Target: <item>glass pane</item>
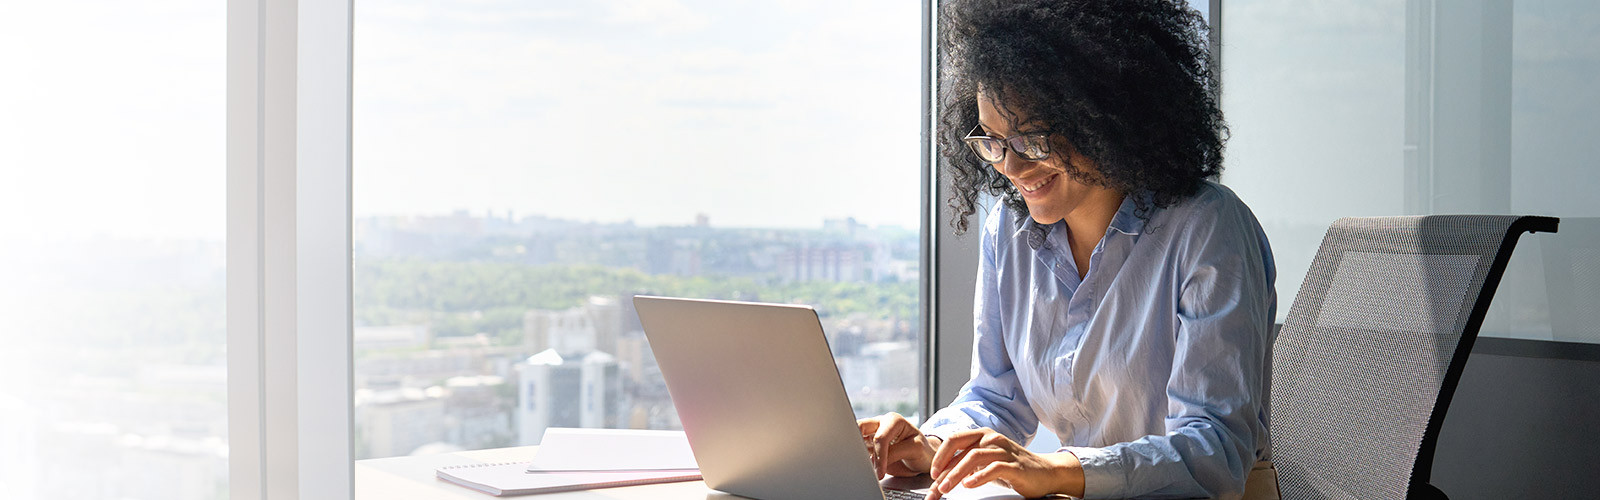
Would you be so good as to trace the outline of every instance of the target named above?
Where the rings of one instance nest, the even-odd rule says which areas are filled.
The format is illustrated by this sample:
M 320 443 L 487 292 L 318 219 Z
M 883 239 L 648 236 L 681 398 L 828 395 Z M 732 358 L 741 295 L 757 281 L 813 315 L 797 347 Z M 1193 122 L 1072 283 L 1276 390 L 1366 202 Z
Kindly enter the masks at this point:
M 228 471 L 224 280 L 225 196 L 225 4 L 200 0 L 145 2 L 74 0 L 55 2 L 4 2 L 0 8 L 0 232 L 0 381 L 0 497 L 26 499 L 218 499 L 227 497 Z
M 1279 267 L 1280 317 L 1286 314 L 1327 226 L 1337 217 L 1466 213 L 1554 215 L 1563 219 L 1560 234 L 1525 236 L 1515 251 L 1483 327 L 1484 335 L 1600 343 L 1595 304 L 1600 298 L 1600 231 L 1593 229 L 1600 212 L 1600 178 L 1593 175 L 1593 160 L 1600 152 L 1600 99 L 1590 85 L 1600 74 L 1600 53 L 1592 42 L 1600 33 L 1600 5 L 1579 0 L 1535 2 L 1410 2 L 1366 0 L 1341 3 L 1337 8 L 1297 8 L 1271 1 L 1231 0 L 1225 3 L 1224 107 L 1232 130 L 1225 181 L 1252 205 L 1270 236 Z
M 888 1 L 760 2 L 433 2 L 383 0 L 357 3 L 354 130 L 356 455 L 365 458 L 537 443 L 547 426 L 677 429 L 679 425 L 629 299 L 638 293 L 810 304 L 817 307 L 857 414 L 917 411 L 918 331 L 920 4 Z M 548 394 L 575 394 L 592 387 L 595 405 L 548 404 Z

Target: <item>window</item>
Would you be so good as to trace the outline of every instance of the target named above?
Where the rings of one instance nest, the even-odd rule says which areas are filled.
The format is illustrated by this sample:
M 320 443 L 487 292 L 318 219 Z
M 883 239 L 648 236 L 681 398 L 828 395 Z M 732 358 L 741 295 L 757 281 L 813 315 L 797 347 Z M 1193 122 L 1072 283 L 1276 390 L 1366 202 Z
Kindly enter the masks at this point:
M 354 313 L 356 458 L 364 458 L 537 443 L 546 427 L 678 428 L 679 424 L 630 304 L 637 293 L 811 304 L 818 308 L 856 414 L 917 413 L 919 393 L 920 57 L 921 5 L 902 2 L 772 2 L 624 1 L 551 4 L 506 1 L 447 3 L 387 0 L 356 4 L 354 114 Z
M 218 2 L 182 0 L 155 3 L 78 0 L 62 2 L 5 2 L 0 13 L 0 169 L 0 343 L 0 487 L 7 498 L 222 499 L 229 486 L 224 299 L 224 164 L 225 6 Z
M 1233 132 L 1224 180 L 1249 202 L 1269 234 L 1279 266 L 1280 319 L 1286 313 L 1327 226 L 1337 217 L 1445 213 L 1495 213 L 1561 216 L 1561 233 L 1524 237 L 1511 260 L 1482 330 L 1483 335 L 1578 342 L 1600 342 L 1600 317 L 1590 305 L 1600 299 L 1600 235 L 1593 160 L 1600 152 L 1600 98 L 1588 87 L 1600 71 L 1600 55 L 1592 41 L 1600 32 L 1595 4 L 1579 1 L 1523 2 L 1352 1 L 1326 8 L 1300 8 L 1269 1 L 1230 0 L 1223 4 L 1225 37 L 1224 108 Z

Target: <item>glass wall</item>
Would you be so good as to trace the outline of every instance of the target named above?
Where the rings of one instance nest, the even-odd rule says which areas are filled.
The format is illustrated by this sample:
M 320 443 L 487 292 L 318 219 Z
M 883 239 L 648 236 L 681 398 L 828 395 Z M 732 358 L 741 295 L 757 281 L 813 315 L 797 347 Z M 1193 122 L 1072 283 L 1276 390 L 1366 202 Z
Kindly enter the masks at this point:
M 0 304 L 0 497 L 23 499 L 225 499 L 228 471 L 224 280 L 225 196 L 224 174 L 225 4 L 192 0 L 144 1 L 0 2 Z
M 920 8 L 917 2 L 871 1 L 773 2 L 628 0 L 566 3 L 381 0 L 356 3 L 354 113 L 355 455 L 368 458 L 537 443 L 547 427 L 679 428 L 679 423 L 629 300 L 640 293 L 807 304 L 817 307 L 857 415 L 917 411 L 920 352 L 918 334 Z
M 1528 2 L 1493 1 L 1357 0 L 1295 4 L 1256 0 L 1229 0 L 1223 3 L 1223 104 L 1232 131 L 1224 178 L 1251 206 L 1268 231 L 1279 264 L 1280 317 L 1286 313 L 1327 226 L 1337 217 L 1453 213 L 1528 214 L 1562 217 L 1560 234 L 1525 236 L 1514 255 L 1483 327 L 1483 335 L 1600 343 L 1600 232 L 1594 218 L 1600 215 L 1595 159 L 1600 149 L 1600 96 L 1590 88 L 1600 71 L 1600 4 L 1575 0 Z

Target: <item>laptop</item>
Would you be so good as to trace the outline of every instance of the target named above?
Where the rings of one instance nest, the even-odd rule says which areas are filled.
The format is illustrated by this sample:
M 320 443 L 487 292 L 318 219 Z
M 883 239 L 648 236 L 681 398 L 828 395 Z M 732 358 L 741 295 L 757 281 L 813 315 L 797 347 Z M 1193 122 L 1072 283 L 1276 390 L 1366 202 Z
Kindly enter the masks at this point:
M 902 498 L 924 498 L 930 478 L 889 478 L 879 483 L 816 312 L 807 306 L 635 296 L 634 304 L 707 487 L 729 494 L 763 500 L 838 499 L 896 500 Z M 953 490 L 946 499 L 1021 499 L 1014 491 L 992 483 L 981 488 Z

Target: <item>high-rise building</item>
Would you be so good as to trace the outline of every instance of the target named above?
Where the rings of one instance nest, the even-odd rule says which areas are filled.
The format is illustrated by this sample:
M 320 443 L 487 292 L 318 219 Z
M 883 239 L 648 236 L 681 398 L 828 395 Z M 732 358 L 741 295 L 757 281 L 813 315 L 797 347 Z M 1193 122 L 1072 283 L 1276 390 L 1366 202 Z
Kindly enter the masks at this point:
M 525 363 L 518 365 L 519 374 L 517 416 L 519 441 L 524 444 L 537 444 L 548 427 L 568 427 L 613 428 L 625 423 L 621 417 L 624 407 L 621 374 L 615 356 L 592 350 L 562 354 L 552 348 L 529 357 Z

